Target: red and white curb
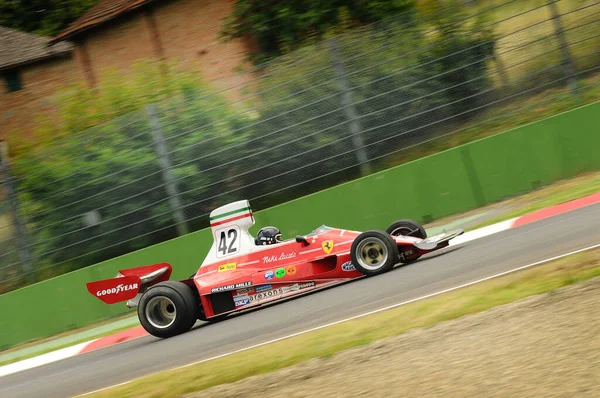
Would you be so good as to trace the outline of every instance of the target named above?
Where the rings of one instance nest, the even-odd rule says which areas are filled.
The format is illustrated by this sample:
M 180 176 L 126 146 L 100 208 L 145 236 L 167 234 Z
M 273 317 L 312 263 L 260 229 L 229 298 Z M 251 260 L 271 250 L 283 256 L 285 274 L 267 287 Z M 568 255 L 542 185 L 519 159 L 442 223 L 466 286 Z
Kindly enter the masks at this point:
M 524 225 L 560 214 L 600 202 L 600 192 L 578 199 L 558 205 L 532 212 L 522 216 L 514 218 L 464 233 L 464 234 L 450 241 L 450 246 L 461 244 L 470 241 Z
M 142 327 L 138 326 L 112 335 L 103 337 L 34 357 L 0 367 L 0 377 L 85 353 L 144 336 L 148 334 Z M 450 241 L 450 246 L 454 246 L 513 228 L 524 225 L 573 210 L 594 204 L 600 203 L 600 191 L 589 196 L 544 209 L 475 230 L 467 232 L 460 236 Z M 540 264 L 549 260 L 532 264 Z M 482 281 L 490 279 L 490 277 L 480 280 Z M 496 276 L 507 274 L 505 272 Z
M 85 342 L 73 346 L 61 349 L 44 354 L 0 367 L 0 376 L 3 376 L 29 369 L 39 366 L 71 357 L 79 354 L 83 348 L 91 342 Z
M 57 350 L 0 367 L 0 377 L 61 360 L 95 350 L 113 345 L 143 336 L 148 334 L 141 325 L 112 335 L 102 337 Z

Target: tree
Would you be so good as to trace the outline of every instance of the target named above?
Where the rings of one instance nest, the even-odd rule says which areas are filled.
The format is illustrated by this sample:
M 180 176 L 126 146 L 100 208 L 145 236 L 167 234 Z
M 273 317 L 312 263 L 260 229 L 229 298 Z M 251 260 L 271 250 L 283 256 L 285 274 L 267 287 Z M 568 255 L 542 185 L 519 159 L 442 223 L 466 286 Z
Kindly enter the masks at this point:
M 264 77 L 260 80 L 261 106 L 256 128 L 265 138 L 252 147 L 252 153 L 260 154 L 252 164 L 253 169 L 262 165 L 263 169 L 254 171 L 261 179 L 245 191 L 245 197 L 261 196 L 260 200 L 252 200 L 253 206 L 267 206 L 299 197 L 359 176 L 359 158 L 343 101 L 341 79 L 349 87 L 363 145 L 362 149 L 370 160 L 373 169 L 384 167 L 387 160 L 396 152 L 448 132 L 453 123 L 459 123 L 475 116 L 487 102 L 483 94 L 491 88 L 487 59 L 493 54 L 495 42 L 493 32 L 480 23 L 454 11 L 456 15 L 434 14 L 425 22 L 420 17 L 420 22 L 389 18 L 383 23 L 350 31 L 334 38 L 339 55 L 334 58 L 328 39 L 320 43 L 304 46 L 295 52 L 278 57 L 264 67 Z M 335 66 L 336 62 L 344 65 L 342 74 Z
M 281 55 L 297 49 L 303 44 L 319 41 L 329 32 L 333 30 L 348 29 L 379 21 L 393 15 L 399 14 L 407 21 L 411 19 L 415 10 L 414 0 L 382 0 L 376 1 L 358 0 L 279 0 L 266 2 L 253 0 L 236 0 L 233 14 L 227 18 L 222 34 L 224 38 L 229 39 L 242 37 L 252 39 L 258 47 L 259 53 L 256 57 L 256 61 L 261 61 Z
M 19 30 L 49 36 L 54 36 L 66 27 L 83 13 L 97 3 L 99 0 L 0 0 L 0 25 Z

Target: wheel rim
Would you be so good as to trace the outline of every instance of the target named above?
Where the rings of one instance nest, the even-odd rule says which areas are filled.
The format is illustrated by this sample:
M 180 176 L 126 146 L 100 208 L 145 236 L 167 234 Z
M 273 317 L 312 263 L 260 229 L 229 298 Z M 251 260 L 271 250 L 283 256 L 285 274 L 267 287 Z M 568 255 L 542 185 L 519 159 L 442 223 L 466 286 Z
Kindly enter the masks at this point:
M 398 235 L 408 236 L 406 235 L 412 232 L 412 231 L 410 228 L 406 227 L 398 227 L 391 231 L 390 234 L 392 236 L 400 236 Z
M 151 298 L 146 306 L 145 313 L 147 319 L 151 325 L 157 328 L 162 329 L 166 328 L 172 325 L 175 320 L 177 312 L 176 308 L 173 302 L 170 298 L 163 296 L 158 296 Z
M 383 241 L 377 238 L 367 238 L 360 243 L 357 248 L 358 262 L 363 268 L 370 270 L 378 270 L 384 264 L 385 264 L 388 258 L 388 251 Z

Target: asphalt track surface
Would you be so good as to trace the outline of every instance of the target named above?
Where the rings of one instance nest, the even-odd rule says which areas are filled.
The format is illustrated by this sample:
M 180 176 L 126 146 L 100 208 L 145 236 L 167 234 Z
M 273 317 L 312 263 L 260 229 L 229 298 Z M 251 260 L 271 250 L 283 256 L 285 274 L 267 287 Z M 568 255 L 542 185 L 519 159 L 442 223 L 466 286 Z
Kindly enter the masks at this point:
M 0 378 L 0 397 L 69 397 L 125 382 L 137 377 L 202 360 L 391 305 L 464 284 L 522 266 L 600 243 L 600 204 L 596 204 L 449 248 L 423 258 L 415 263 L 376 277 L 365 278 L 235 316 L 218 323 L 210 324 L 200 322 L 188 333 L 166 340 L 162 340 L 149 336 L 144 337 Z

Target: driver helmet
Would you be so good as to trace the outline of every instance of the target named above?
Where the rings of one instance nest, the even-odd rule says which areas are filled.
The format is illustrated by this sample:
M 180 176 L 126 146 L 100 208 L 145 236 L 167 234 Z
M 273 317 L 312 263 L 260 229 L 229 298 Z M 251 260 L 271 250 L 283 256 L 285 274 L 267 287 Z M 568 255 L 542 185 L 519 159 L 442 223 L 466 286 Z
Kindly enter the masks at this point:
M 279 229 L 271 226 L 267 226 L 259 230 L 257 234 L 256 241 L 255 241 L 257 245 L 269 245 L 281 242 L 281 233 Z

